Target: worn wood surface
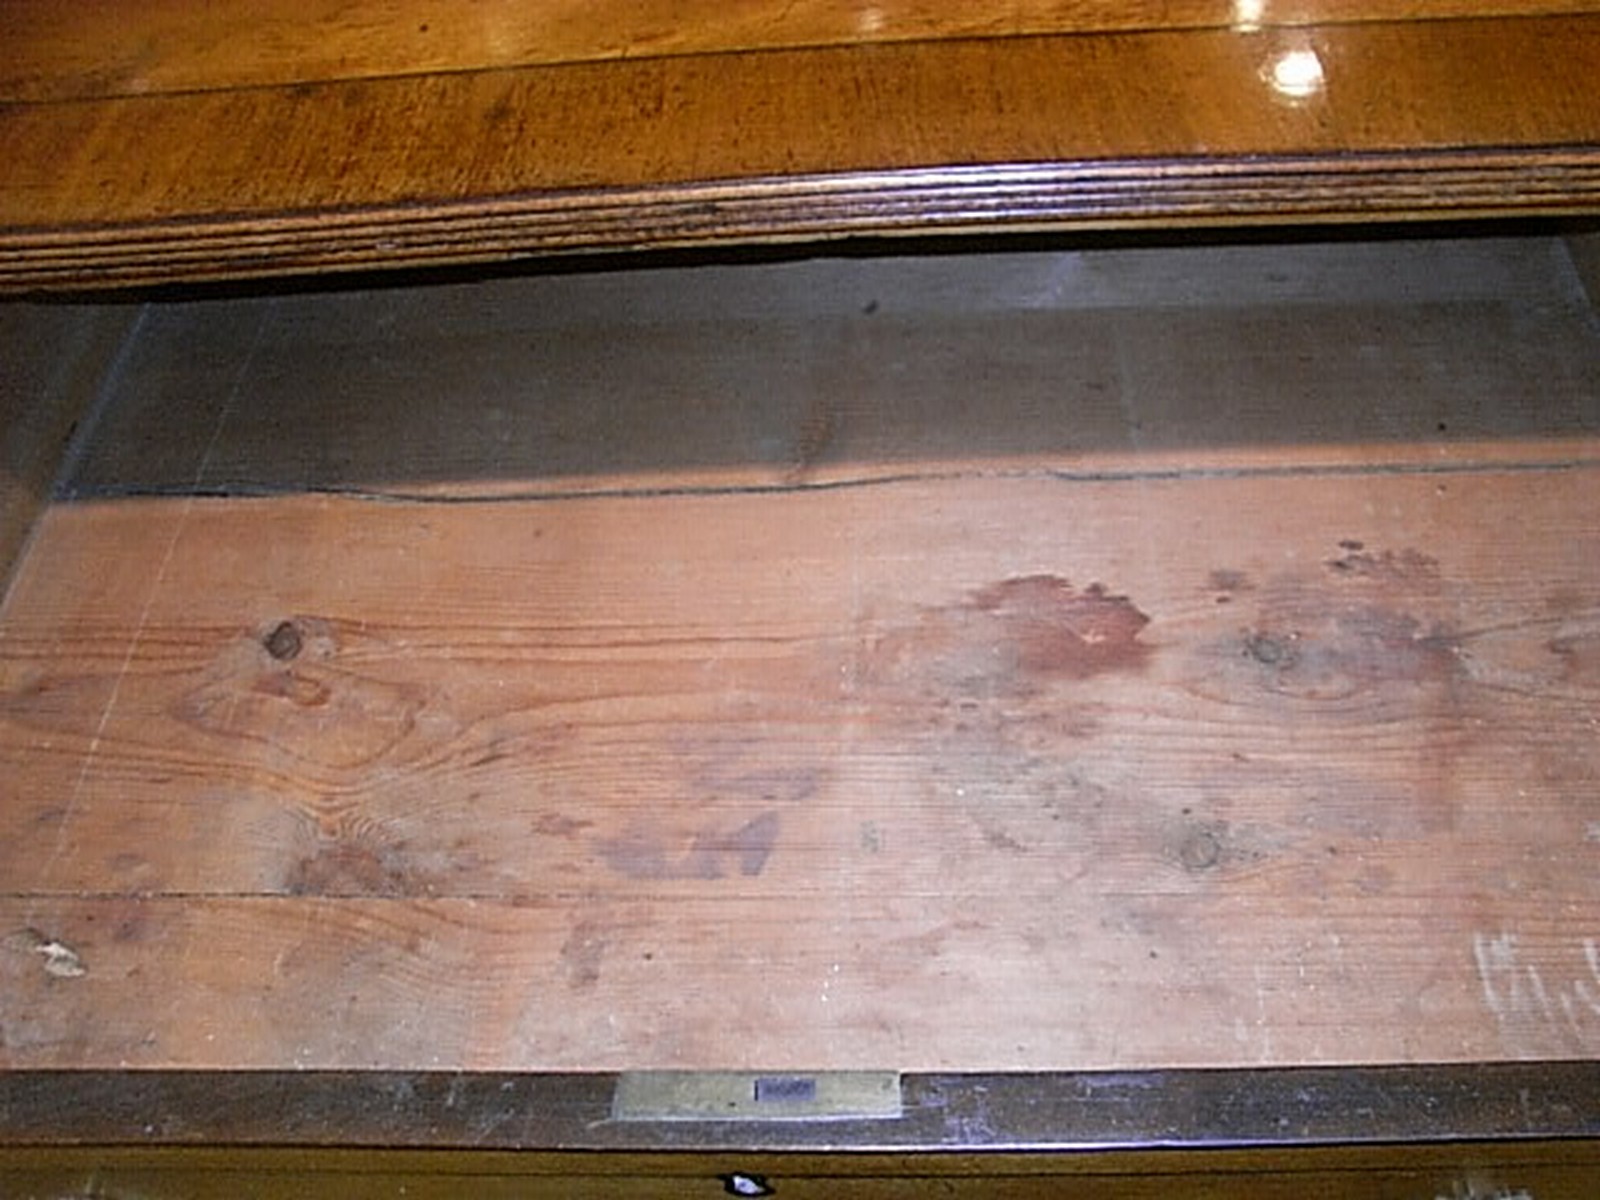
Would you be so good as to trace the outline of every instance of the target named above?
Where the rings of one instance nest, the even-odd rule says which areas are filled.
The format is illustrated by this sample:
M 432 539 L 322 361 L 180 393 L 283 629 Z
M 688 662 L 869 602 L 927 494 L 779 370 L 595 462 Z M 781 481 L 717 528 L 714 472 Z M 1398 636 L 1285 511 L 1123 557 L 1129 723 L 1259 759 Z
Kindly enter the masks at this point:
M 341 6 L 323 23 L 286 26 L 280 8 L 253 9 L 236 36 L 233 5 L 178 24 L 171 7 L 141 4 L 110 38 L 84 34 L 111 20 L 103 7 L 11 6 L 10 102 L 0 103 L 0 287 L 14 291 L 497 259 L 567 249 L 774 241 L 955 230 L 1594 211 L 1600 191 L 1600 113 L 1591 96 L 1600 68 L 1600 21 L 1589 4 L 1452 6 L 1400 2 L 1276 9 L 1270 21 L 1250 5 L 1101 6 L 1045 3 L 951 17 L 909 0 L 891 7 L 727 5 L 705 24 L 638 7 L 627 21 L 545 5 L 502 30 L 493 5 L 447 21 L 407 5 Z
M 420 299 L 465 354 L 409 336 L 405 296 L 283 298 L 175 308 L 126 365 L 127 417 L 107 416 L 105 456 L 87 456 L 76 501 L 52 507 L 6 601 L 0 628 L 0 1052 L 9 1066 L 1017 1069 L 1589 1057 L 1599 1045 L 1595 791 L 1600 727 L 1600 394 L 1593 318 L 1559 242 L 1386 247 L 1361 270 L 1361 249 L 1166 252 L 1167 342 L 1151 342 L 1147 307 L 1090 301 L 1138 294 L 1139 255 L 1056 258 L 1057 290 L 1040 292 L 1037 261 L 964 289 L 963 260 L 904 264 L 815 288 L 815 267 L 765 268 L 771 310 L 724 318 L 669 299 L 716 294 L 701 275 L 532 280 L 520 306 L 494 288 Z M 459 396 L 462 419 L 539 432 L 552 459 L 486 444 L 477 463 L 398 418 L 386 471 L 354 450 L 339 421 L 414 384 L 433 406 Z M 1002 438 L 966 455 L 916 404 L 936 375 L 932 412 L 1084 433 L 1031 450 Z M 860 338 L 877 361 L 847 405 L 818 414 L 791 399 L 847 395 L 832 354 Z M 663 400 L 705 437 L 648 460 Z M 976 329 L 939 371 L 914 363 L 965 320 Z M 167 441 L 165 404 L 190 405 L 201 439 Z M 1475 387 L 1461 367 L 1539 347 Z M 131 469 L 141 413 L 153 418 L 147 473 Z M 350 369 L 374 387 L 347 407 L 332 382 Z M 287 399 L 298 388 L 329 399 L 329 426 Z M 1324 350 L 1282 333 L 1317 316 Z M 540 370 L 488 350 L 537 344 Z M 717 373 L 696 347 L 740 341 Z M 621 350 L 654 324 L 654 355 Z

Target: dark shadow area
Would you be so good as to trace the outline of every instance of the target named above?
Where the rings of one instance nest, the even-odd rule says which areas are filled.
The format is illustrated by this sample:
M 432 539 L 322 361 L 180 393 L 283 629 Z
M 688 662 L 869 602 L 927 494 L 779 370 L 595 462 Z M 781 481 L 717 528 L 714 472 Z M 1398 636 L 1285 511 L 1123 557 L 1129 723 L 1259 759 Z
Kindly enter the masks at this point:
M 1441 229 L 1208 236 L 1029 238 L 829 246 L 827 255 L 778 251 L 560 259 L 518 269 L 344 280 L 338 286 L 252 287 L 154 295 L 104 394 L 104 412 L 63 495 L 383 489 L 479 484 L 568 488 L 644 481 L 651 486 L 802 483 L 932 461 L 1021 460 L 1061 467 L 1154 455 L 1210 457 L 1248 448 L 1406 444 L 1425 454 L 1457 443 L 1584 436 L 1600 431 L 1600 327 L 1558 228 Z

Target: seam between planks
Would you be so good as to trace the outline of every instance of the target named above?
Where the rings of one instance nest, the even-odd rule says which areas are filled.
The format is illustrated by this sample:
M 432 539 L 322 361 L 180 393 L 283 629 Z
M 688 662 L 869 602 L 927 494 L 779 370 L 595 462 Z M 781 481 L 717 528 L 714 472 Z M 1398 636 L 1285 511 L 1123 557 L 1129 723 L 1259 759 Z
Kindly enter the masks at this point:
M 377 504 L 409 504 L 445 506 L 550 503 L 577 501 L 758 496 L 831 492 L 920 484 L 979 481 L 1056 482 L 1067 484 L 1141 483 L 1215 480 L 1418 477 L 1488 474 L 1574 473 L 1600 470 L 1600 457 L 1583 456 L 1564 459 L 1495 461 L 1481 460 L 1439 463 L 1305 464 L 1279 466 L 1114 468 L 1081 470 L 1049 468 L 981 470 L 919 471 L 802 482 L 548 489 L 471 494 L 335 485 L 231 485 L 211 487 L 97 485 L 73 490 L 62 502 L 81 503 L 148 499 L 187 499 L 225 501 L 323 497 Z

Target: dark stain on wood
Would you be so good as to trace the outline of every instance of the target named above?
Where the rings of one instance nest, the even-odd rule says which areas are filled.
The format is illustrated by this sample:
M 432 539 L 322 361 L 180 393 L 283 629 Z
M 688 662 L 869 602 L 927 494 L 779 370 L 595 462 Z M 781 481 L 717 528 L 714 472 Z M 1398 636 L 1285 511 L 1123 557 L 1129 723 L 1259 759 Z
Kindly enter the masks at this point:
M 695 835 L 686 851 L 674 855 L 668 838 L 659 831 L 640 827 L 617 838 L 602 840 L 597 847 L 601 858 L 616 873 L 638 880 L 718 880 L 735 874 L 751 879 L 762 874 L 781 833 L 781 815 L 775 811 L 767 811 L 732 830 L 703 831 Z
M 606 927 L 598 921 L 585 918 L 576 922 L 560 948 L 560 960 L 569 984 L 576 990 L 587 990 L 597 985 L 601 977 L 603 961 L 609 948 L 609 937 Z
M 1546 648 L 1559 664 L 1559 677 L 1564 684 L 1591 687 L 1600 686 L 1600 633 L 1579 633 L 1552 637 L 1546 643 Z
M 1308 698 L 1335 698 L 1389 683 L 1428 684 L 1446 683 L 1462 674 L 1460 638 L 1437 626 L 1427 626 L 1409 613 L 1372 605 L 1341 612 L 1303 612 L 1281 616 L 1269 628 L 1246 630 L 1241 639 L 1241 655 L 1258 666 L 1271 689 Z
M 1203 823 L 1191 827 L 1185 831 L 1176 848 L 1176 856 L 1185 870 L 1192 872 L 1203 872 L 1216 867 L 1222 861 L 1224 851 L 1223 840 L 1224 830 L 1219 824 Z
M 993 822 L 980 819 L 977 824 L 987 846 L 995 850 L 1010 854 L 1023 854 L 1029 851 L 1030 847 Z
M 1298 633 L 1281 636 L 1259 632 L 1251 632 L 1245 636 L 1244 649 L 1247 656 L 1265 666 L 1285 669 L 1293 665 L 1297 657 L 1296 643 L 1298 639 Z
M 430 889 L 419 886 L 409 871 L 403 856 L 388 848 L 345 839 L 327 839 L 292 866 L 285 879 L 285 890 L 292 895 L 397 897 L 428 893 Z
M 1265 861 L 1280 847 L 1270 831 L 1239 825 L 1186 808 L 1179 818 L 1169 823 L 1164 839 L 1169 857 L 1188 874 L 1198 877 L 1234 873 Z
M 1250 580 L 1244 571 L 1228 568 L 1219 568 L 1211 571 L 1208 577 L 1208 587 L 1214 594 L 1215 603 L 1231 603 L 1236 594 L 1250 588 Z
M 700 835 L 695 841 L 687 861 L 694 866 L 696 878 L 714 879 L 722 877 L 726 865 L 734 865 L 741 876 L 755 877 L 761 874 L 772 852 L 781 828 L 779 813 L 769 811 L 753 819 L 727 835 Z
M 1254 621 L 1240 628 L 1224 655 L 1254 674 L 1256 684 L 1274 693 L 1310 700 L 1335 700 L 1386 687 L 1451 686 L 1470 677 L 1463 650 L 1467 637 L 1438 615 L 1443 599 L 1440 563 L 1429 555 L 1410 549 L 1398 551 L 1371 549 L 1357 539 L 1340 541 L 1338 556 L 1324 561 L 1322 571 L 1291 574 L 1271 581 L 1251 596 Z M 1225 670 L 1200 688 L 1213 688 L 1229 676 Z
M 1342 554 L 1327 561 L 1327 567 L 1336 574 L 1401 583 L 1414 583 L 1420 580 L 1437 580 L 1439 573 L 1438 560 L 1412 548 L 1397 552 L 1386 550 L 1377 553 L 1369 552 L 1361 541 L 1348 539 L 1339 543 Z
M 299 655 L 303 647 L 303 639 L 299 630 L 293 621 L 285 620 L 278 623 L 263 641 L 264 648 L 273 659 L 280 661 L 291 661 Z
M 292 863 L 283 877 L 282 889 L 289 895 L 333 897 L 434 898 L 454 893 L 453 881 L 480 873 L 483 865 L 477 855 L 433 848 L 415 848 L 406 841 L 387 840 L 373 828 L 344 828 L 337 824 L 305 833 L 311 843 Z

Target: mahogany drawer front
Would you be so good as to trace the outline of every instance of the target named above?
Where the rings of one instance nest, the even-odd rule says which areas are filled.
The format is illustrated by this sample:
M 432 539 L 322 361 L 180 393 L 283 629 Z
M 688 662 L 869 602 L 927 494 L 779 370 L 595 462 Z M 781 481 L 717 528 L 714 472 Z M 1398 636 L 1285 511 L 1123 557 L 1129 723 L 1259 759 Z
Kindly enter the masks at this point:
M 8 12 L 11 65 L 0 73 L 0 137 L 8 167 L 0 188 L 0 289 L 13 293 L 493 262 L 572 251 L 807 242 L 919 234 L 1592 214 L 1600 207 L 1600 123 L 1591 88 L 1600 71 L 1600 21 L 1590 0 L 1269 5 L 1210 1 L 1154 6 L 1007 4 L 1001 12 L 888 3 L 883 6 L 680 3 L 673 10 L 484 10 L 474 21 L 435 20 L 422 4 L 322 7 L 301 14 L 234 2 L 179 20 L 157 3 L 130 4 L 108 31 L 97 11 L 29 2 Z

